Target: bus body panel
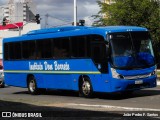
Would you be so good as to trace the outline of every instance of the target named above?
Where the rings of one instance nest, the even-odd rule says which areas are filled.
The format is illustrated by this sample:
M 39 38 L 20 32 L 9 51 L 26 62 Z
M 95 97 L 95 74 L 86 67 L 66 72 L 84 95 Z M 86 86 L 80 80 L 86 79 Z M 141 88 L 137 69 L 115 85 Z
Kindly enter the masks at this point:
M 5 73 L 5 81 L 8 86 L 24 87 L 25 89 L 27 87 L 26 78 L 27 78 L 27 74 L 23 73 L 24 74 L 12 73 Z
M 143 81 L 143 83 L 141 84 L 137 84 L 134 82 L 139 80 L 131 80 L 117 79 L 112 79 L 111 89 L 110 92 L 126 91 L 131 90 L 131 91 L 138 90 L 146 88 L 149 88 L 156 87 L 157 84 L 156 79 L 157 78 L 156 75 L 146 78 L 142 79 L 138 79 Z
M 16 61 L 6 61 L 4 62 L 5 70 L 5 78 L 6 84 L 10 85 L 15 86 L 27 87 L 27 76 L 30 75 L 34 75 L 35 79 L 36 79 L 37 85 L 40 88 L 48 88 L 61 89 L 65 89 L 78 90 L 77 86 L 78 86 L 78 80 L 80 75 L 85 75 L 86 73 L 89 77 L 90 75 L 87 74 L 100 74 L 100 73 L 94 65 L 93 61 L 90 59 L 82 59 L 76 60 L 78 59 L 66 60 L 39 60 L 21 61 L 22 62 Z M 77 84 L 76 87 L 74 84 L 76 83 Z M 85 70 L 84 68 L 85 65 Z M 77 66 L 78 64 L 78 68 Z
M 151 87 L 155 87 L 156 85 L 156 77 L 155 75 L 147 78 L 139 79 L 137 80 L 143 80 L 143 84 L 137 85 L 137 88 L 129 88 L 129 86 L 136 86 L 135 81 L 138 79 L 134 80 L 132 80 L 116 79 L 112 78 L 112 74 L 110 70 L 108 74 L 104 74 L 100 73 L 96 67 L 91 67 L 95 64 L 91 61 L 93 60 L 85 59 L 87 60 L 41 60 L 35 61 L 37 60 L 31 61 L 26 61 L 19 63 L 21 62 L 16 61 L 12 62 L 6 61 L 4 63 L 8 69 L 5 69 L 5 83 L 12 86 L 27 87 L 27 76 L 31 74 L 32 76 L 33 74 L 35 78 L 37 83 L 38 88 L 53 89 L 74 90 L 79 90 L 78 85 L 80 75 L 85 75 L 89 77 L 91 81 L 93 89 L 96 92 L 112 92 L 139 89 Z M 138 72 L 139 75 L 144 74 L 148 74 L 152 72 L 155 68 L 156 67 L 153 67 L 145 69 L 145 73 L 143 70 L 128 70 L 130 71 L 123 70 L 119 70 L 119 72 L 129 75 L 136 76 Z M 54 64 L 55 61 L 58 63 L 63 63 L 67 62 L 71 70 L 72 71 L 55 71 Z M 36 63 L 40 64 L 38 65 L 43 65 L 43 70 L 29 70 L 32 64 L 33 66 L 35 62 Z M 54 70 L 45 70 L 45 64 L 46 62 L 51 65 L 53 65 Z M 84 67 L 76 67 L 78 63 L 81 66 L 85 66 L 85 70 Z M 15 70 L 12 70 L 12 69 L 14 66 Z M 110 69 L 110 67 L 112 66 L 108 65 Z
M 100 70 L 102 66 L 99 63 L 97 64 L 92 56 L 86 57 L 75 57 L 71 56 L 68 58 L 57 58 L 55 59 L 51 58 L 41 59 L 37 60 L 37 58 L 33 59 L 28 58 L 28 60 L 23 58 L 18 60 L 6 59 L 3 60 L 4 67 L 4 71 L 5 83 L 8 85 L 22 87 L 27 87 L 27 80 L 28 76 L 33 75 L 36 80 L 37 86 L 39 88 L 51 89 L 74 90 L 79 91 L 79 80 L 81 76 L 86 76 L 90 79 L 93 89 L 93 91 L 98 92 L 117 92 L 129 90 L 138 90 L 138 89 L 154 87 L 156 86 L 156 74 L 150 75 L 154 72 L 156 68 L 155 66 L 151 66 L 143 68 L 140 68 L 136 70 L 132 69 L 124 70 L 126 69 L 116 69 L 117 73 L 127 78 L 123 78 L 125 79 L 119 78 L 114 78 L 111 69 L 113 69 L 111 63 L 111 58 L 107 58 L 104 64 L 106 68 L 104 72 Z M 107 46 L 109 45 L 108 34 L 111 33 L 121 32 L 138 31 L 149 31 L 145 28 L 129 26 L 128 27 L 122 26 L 111 26 L 109 27 L 102 27 L 98 28 L 90 27 L 81 28 L 77 27 L 73 28 L 68 28 L 68 31 L 63 28 L 59 28 L 55 29 L 53 28 L 45 30 L 32 31 L 25 35 L 19 37 L 9 38 L 5 38 L 3 41 L 3 46 L 8 43 L 13 43 L 27 41 L 39 41 L 43 39 L 48 40 L 48 39 L 52 40 L 58 38 L 62 38 L 67 37 L 69 41 L 72 41 L 71 37 L 75 37 L 80 36 L 85 37 L 84 41 L 89 39 L 86 38 L 91 35 L 94 40 L 94 35 L 98 35 L 103 37 L 103 42 Z M 95 39 L 94 42 L 90 43 L 89 47 L 92 52 L 93 48 L 92 47 L 97 45 L 101 45 L 102 41 L 99 44 L 97 39 Z M 3 47 L 3 51 L 8 52 L 4 50 L 7 49 Z M 132 77 L 136 79 L 126 79 Z M 146 76 L 138 78 L 138 76 L 142 76 Z M 85 46 L 80 46 L 84 49 Z M 99 53 L 100 55 L 103 54 Z M 53 40 L 52 43 L 53 45 Z

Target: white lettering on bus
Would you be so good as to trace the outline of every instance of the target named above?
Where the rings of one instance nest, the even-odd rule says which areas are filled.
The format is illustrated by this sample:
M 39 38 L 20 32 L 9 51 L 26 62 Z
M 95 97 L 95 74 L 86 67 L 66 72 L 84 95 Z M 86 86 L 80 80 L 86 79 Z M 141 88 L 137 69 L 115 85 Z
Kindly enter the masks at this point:
M 35 63 L 29 62 L 29 70 L 43 70 L 48 71 L 57 70 L 55 71 L 62 70 L 70 70 L 70 65 L 66 62 L 62 64 L 59 64 L 56 60 L 54 63 L 54 67 L 53 69 L 53 64 L 49 64 L 46 60 L 45 63 L 44 61 L 42 65 L 40 61 L 39 63 L 37 62 L 33 62 Z
M 46 61 L 44 62 L 45 70 L 53 70 L 53 65 L 48 63 Z
M 55 70 L 70 70 L 70 67 L 68 63 L 66 61 L 65 64 L 58 64 L 58 62 L 56 60 L 54 63 Z
M 38 65 L 35 61 L 34 64 L 31 64 L 31 62 L 29 62 L 29 69 L 32 70 L 43 70 L 43 64 L 42 66 L 41 61 Z

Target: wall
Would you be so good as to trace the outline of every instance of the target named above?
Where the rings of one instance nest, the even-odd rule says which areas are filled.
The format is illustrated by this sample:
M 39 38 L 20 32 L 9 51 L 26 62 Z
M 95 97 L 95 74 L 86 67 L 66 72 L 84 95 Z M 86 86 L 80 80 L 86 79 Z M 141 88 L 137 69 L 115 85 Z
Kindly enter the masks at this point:
M 2 44 L 3 38 L 5 38 L 19 36 L 19 30 L 17 29 L 14 31 L 4 30 L 0 30 L 0 59 L 4 58 L 2 57 L 3 55 L 2 56 L 3 53 L 2 48 Z M 24 34 L 25 34 L 32 30 L 36 30 L 41 28 L 40 24 L 34 23 L 26 23 L 25 25 L 24 23 L 23 30 L 21 30 L 21 35 Z

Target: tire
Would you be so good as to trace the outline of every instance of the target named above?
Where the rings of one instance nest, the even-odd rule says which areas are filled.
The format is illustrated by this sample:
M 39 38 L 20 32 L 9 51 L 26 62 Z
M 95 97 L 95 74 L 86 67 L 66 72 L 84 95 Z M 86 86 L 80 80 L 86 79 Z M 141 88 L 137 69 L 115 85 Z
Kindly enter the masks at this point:
M 82 96 L 86 98 L 91 98 L 93 95 L 93 90 L 92 85 L 89 79 L 90 78 L 84 77 L 82 77 L 82 79 L 79 84 L 79 90 L 80 96 Z
M 30 76 L 28 80 L 28 90 L 30 94 L 35 95 L 39 94 L 39 89 L 37 88 L 37 84 L 35 78 L 32 76 Z
M 5 84 L 3 80 L 1 83 L 0 81 L 0 88 L 4 88 L 5 86 Z

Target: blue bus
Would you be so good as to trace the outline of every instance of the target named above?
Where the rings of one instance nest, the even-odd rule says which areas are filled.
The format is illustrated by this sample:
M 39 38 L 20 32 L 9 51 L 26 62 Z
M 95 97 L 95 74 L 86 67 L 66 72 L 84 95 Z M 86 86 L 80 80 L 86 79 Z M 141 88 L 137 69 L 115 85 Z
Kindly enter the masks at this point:
M 121 92 L 130 92 L 146 88 L 156 87 L 156 68 L 151 38 L 147 29 L 142 27 L 130 26 L 119 26 L 97 27 L 72 26 L 68 27 L 63 27 L 44 29 L 31 31 L 28 33 L 18 37 L 6 38 L 3 41 L 3 53 L 4 75 L 5 83 L 10 86 L 22 87 L 27 88 L 31 94 L 38 94 L 42 90 L 46 89 L 69 90 L 78 91 L 82 97 L 91 97 L 94 92 L 104 92 L 108 93 Z

